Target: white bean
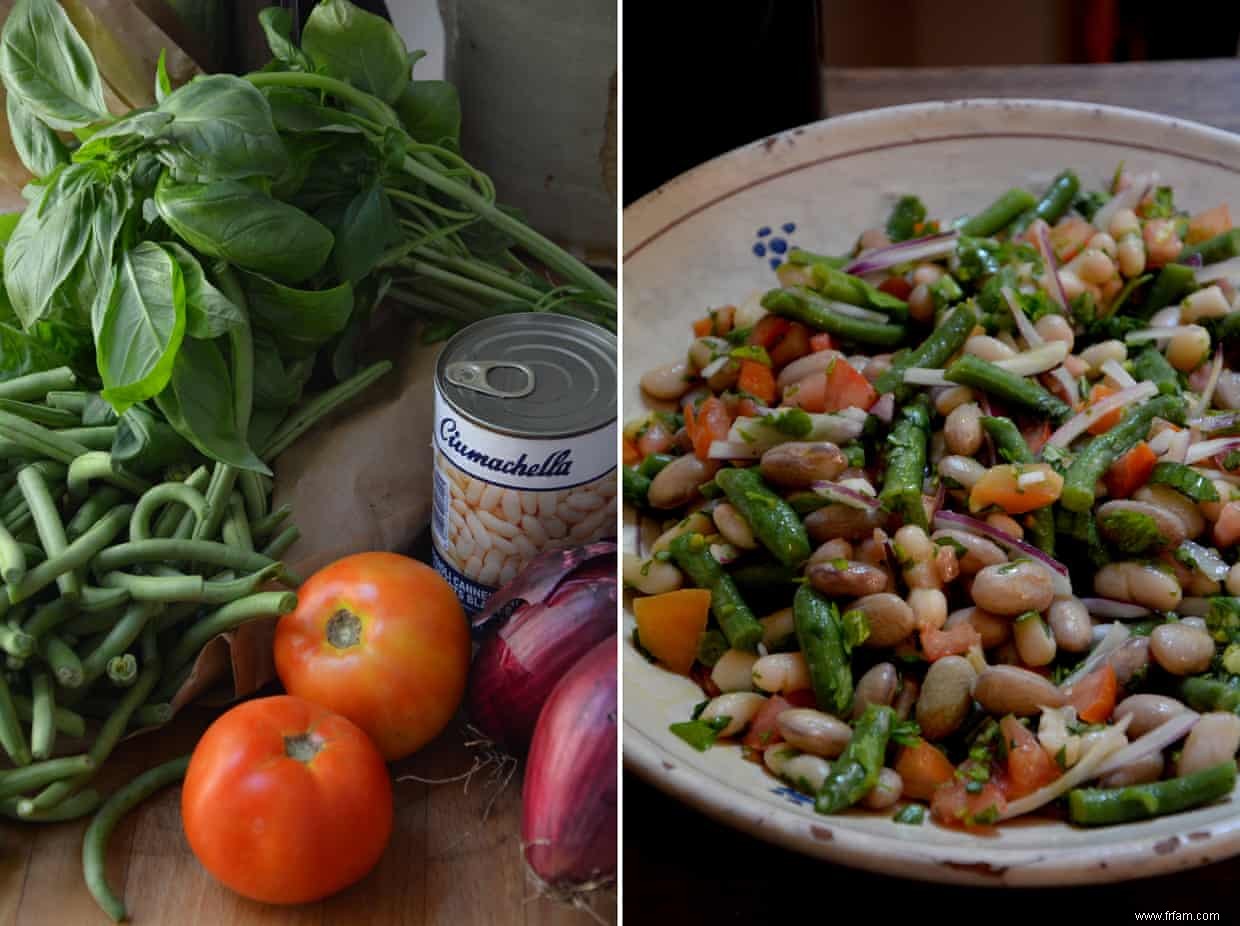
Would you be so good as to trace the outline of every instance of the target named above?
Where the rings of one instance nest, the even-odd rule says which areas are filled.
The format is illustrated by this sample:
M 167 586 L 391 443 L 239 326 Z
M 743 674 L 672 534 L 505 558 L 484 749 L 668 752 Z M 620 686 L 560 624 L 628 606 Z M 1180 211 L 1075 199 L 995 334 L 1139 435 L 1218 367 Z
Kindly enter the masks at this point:
M 471 533 L 475 542 L 482 551 L 489 551 L 492 547 L 493 540 L 491 536 L 486 530 L 474 513 L 470 512 L 465 519 Z
M 766 702 L 766 696 L 751 692 L 733 692 L 720 695 L 712 699 L 700 715 L 700 719 L 707 722 L 722 717 L 730 718 L 729 722 L 718 734 L 724 737 L 733 736 L 746 728 Z
M 875 810 L 884 810 L 894 805 L 899 799 L 903 791 L 903 781 L 900 775 L 894 770 L 890 768 L 883 768 L 880 772 L 876 784 L 862 799 L 861 804 L 868 809 Z
M 776 724 L 782 737 L 791 745 L 805 752 L 833 759 L 842 753 L 850 740 L 852 731 L 848 724 L 828 714 L 809 708 L 793 708 L 781 712 L 776 718 Z
M 681 587 L 683 583 L 683 577 L 678 569 L 671 563 L 658 560 L 642 560 L 637 554 L 625 552 L 622 559 L 622 579 L 625 585 L 632 587 L 645 594 L 650 595 L 673 591 Z
M 754 665 L 758 660 L 757 654 L 742 650 L 729 649 L 720 658 L 713 668 L 711 674 L 711 679 L 721 692 L 730 692 L 751 691 L 754 687 Z
M 809 793 L 816 793 L 821 787 L 830 772 L 830 763 L 818 756 L 805 753 L 791 758 L 784 763 L 782 776 L 797 787 Z
M 501 503 L 504 490 L 500 486 L 488 484 L 484 490 L 478 505 L 481 509 L 493 509 L 498 507 Z
M 558 517 L 552 516 L 542 518 L 542 524 L 548 536 L 555 541 L 566 537 L 569 528 Z
M 795 635 L 795 627 L 793 609 L 789 606 L 759 619 L 763 627 L 763 634 L 762 643 L 769 648 L 783 644 Z
M 555 514 L 557 503 L 556 495 L 552 492 L 541 492 L 538 496 L 538 512 L 539 516 L 544 518 L 552 516 Z
M 522 517 L 521 521 L 521 525 L 526 535 L 529 539 L 536 547 L 541 548 L 545 547 L 549 539 L 546 532 L 541 523 L 534 515 L 527 514 Z
M 759 658 L 752 665 L 752 684 L 761 690 L 769 692 L 781 692 L 810 689 L 811 683 L 808 666 L 803 653 L 799 652 L 770 654 Z
M 479 521 L 491 532 L 505 538 L 511 539 L 517 537 L 520 532 L 517 526 L 504 520 L 487 510 L 480 510 L 475 513 Z
M 485 483 L 474 480 L 470 482 L 466 490 L 465 497 L 466 502 L 471 506 L 478 506 L 487 487 Z
M 531 515 L 537 514 L 539 508 L 538 495 L 531 491 L 527 491 L 519 493 L 520 499 L 521 513 Z
M 515 525 L 519 523 L 522 515 L 522 506 L 520 493 L 515 490 L 510 489 L 505 491 L 502 501 L 502 510 L 504 519 L 511 524 Z
M 1240 747 L 1240 717 L 1230 712 L 1211 712 L 1203 715 L 1189 734 L 1183 748 L 1177 767 L 1177 775 L 1184 776 L 1212 767 L 1233 758 Z

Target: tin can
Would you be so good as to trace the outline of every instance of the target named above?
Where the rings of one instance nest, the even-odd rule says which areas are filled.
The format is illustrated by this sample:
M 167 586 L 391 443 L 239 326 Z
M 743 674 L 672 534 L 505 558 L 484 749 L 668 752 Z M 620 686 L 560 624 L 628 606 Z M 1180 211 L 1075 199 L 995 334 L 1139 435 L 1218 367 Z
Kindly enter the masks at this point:
M 614 535 L 617 510 L 617 369 L 615 336 L 598 326 L 568 316 L 530 313 L 496 316 L 473 324 L 452 337 L 439 356 L 435 382 L 435 457 L 432 529 L 433 565 L 453 587 L 470 615 L 482 609 L 491 593 L 511 580 L 530 559 L 547 549 L 577 545 Z

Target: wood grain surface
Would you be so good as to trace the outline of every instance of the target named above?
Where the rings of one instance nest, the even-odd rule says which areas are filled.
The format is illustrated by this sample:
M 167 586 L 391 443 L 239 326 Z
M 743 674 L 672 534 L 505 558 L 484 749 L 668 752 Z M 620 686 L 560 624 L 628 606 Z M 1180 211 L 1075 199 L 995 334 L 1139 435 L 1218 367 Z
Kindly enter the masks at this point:
M 355 886 L 320 903 L 295 907 L 271 907 L 241 898 L 212 880 L 192 855 L 180 824 L 180 787 L 166 789 L 129 815 L 113 835 L 108 858 L 109 881 L 122 895 L 136 926 L 325 926 L 339 923 L 354 926 L 490 926 L 587 926 L 597 919 L 540 898 L 526 875 L 520 845 L 521 777 L 518 772 L 501 791 L 485 769 L 470 780 L 433 784 L 409 780 L 394 783 L 396 821 L 391 841 L 378 867 Z M 0 926 L 72 926 L 110 923 L 86 890 L 81 869 L 81 843 L 86 821 L 33 825 L 0 821 Z M 218 712 L 190 706 L 165 729 L 124 742 L 99 775 L 105 793 L 152 766 L 188 752 Z M 442 736 L 416 756 L 393 766 L 394 775 L 434 780 L 455 778 L 472 766 L 474 753 L 468 746 L 464 720 L 458 717 Z M 616 923 L 614 890 L 598 896 L 594 909 L 603 922 Z

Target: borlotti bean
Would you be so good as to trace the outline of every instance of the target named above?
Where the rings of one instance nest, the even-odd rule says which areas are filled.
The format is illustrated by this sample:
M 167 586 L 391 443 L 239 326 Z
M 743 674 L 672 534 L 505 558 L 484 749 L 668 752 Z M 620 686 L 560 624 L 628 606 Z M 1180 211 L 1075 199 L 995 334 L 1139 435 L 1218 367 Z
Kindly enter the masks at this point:
M 614 535 L 617 509 L 616 460 L 616 339 L 604 329 L 578 319 L 540 314 L 516 314 L 487 319 L 462 330 L 445 346 L 438 361 L 435 388 L 435 453 L 432 533 L 434 566 L 453 586 L 468 613 L 478 612 L 495 589 L 509 582 L 532 557 L 545 550 L 576 545 Z

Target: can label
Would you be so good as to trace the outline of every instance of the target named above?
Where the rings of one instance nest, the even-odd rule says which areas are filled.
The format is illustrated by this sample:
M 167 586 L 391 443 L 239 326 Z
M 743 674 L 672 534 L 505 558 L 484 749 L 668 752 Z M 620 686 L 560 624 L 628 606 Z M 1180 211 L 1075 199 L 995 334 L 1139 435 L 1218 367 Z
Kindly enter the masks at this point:
M 435 400 L 435 458 L 432 528 L 433 564 L 456 591 L 466 611 L 472 614 L 482 609 L 493 590 L 509 582 L 529 560 L 545 550 L 576 545 L 614 535 L 617 505 L 615 424 L 571 437 L 537 439 L 507 436 L 478 425 L 455 410 L 436 387 Z

